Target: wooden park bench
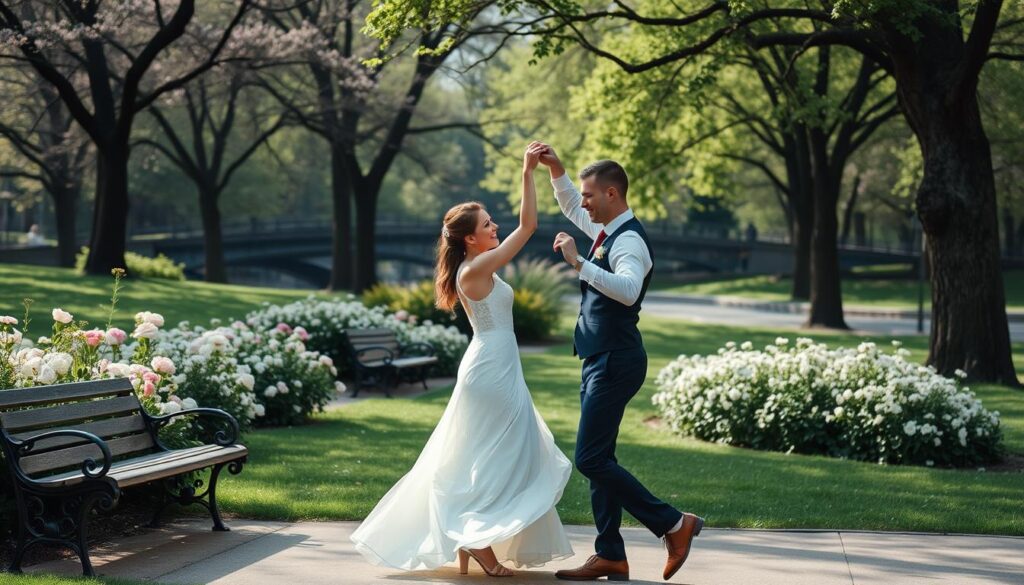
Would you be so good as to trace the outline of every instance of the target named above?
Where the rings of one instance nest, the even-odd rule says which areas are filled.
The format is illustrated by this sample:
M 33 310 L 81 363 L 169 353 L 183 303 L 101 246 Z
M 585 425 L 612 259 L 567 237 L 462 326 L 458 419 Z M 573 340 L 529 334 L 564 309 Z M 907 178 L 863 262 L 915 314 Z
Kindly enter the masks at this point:
M 128 378 L 119 378 L 0 391 L 0 439 L 7 468 L 12 477 L 19 518 L 17 546 L 8 571 L 18 573 L 27 548 L 40 543 L 67 546 L 79 556 L 85 576 L 94 575 L 88 553 L 87 524 L 94 507 L 108 512 L 117 504 L 122 488 L 160 481 L 160 499 L 150 525 L 158 525 L 162 511 L 170 502 L 182 505 L 201 504 L 211 513 L 214 531 L 227 531 L 220 517 L 216 496 L 217 478 L 225 465 L 232 474 L 240 473 L 248 449 L 236 443 L 239 423 L 225 411 L 209 408 L 188 409 L 162 416 L 151 416 L 143 409 Z M 160 441 L 159 429 L 181 416 L 197 416 L 193 428 L 212 436 L 211 444 L 171 450 Z M 196 472 L 211 467 L 205 490 L 203 479 Z
M 355 382 L 352 396 L 357 396 L 360 389 L 366 386 L 376 386 L 384 389 L 386 395 L 390 398 L 390 388 L 402 380 L 420 381 L 427 390 L 426 379 L 432 366 L 438 362 L 433 346 L 427 343 L 399 344 L 395 331 L 385 328 L 373 329 L 349 329 L 345 331 L 346 344 L 354 371 Z

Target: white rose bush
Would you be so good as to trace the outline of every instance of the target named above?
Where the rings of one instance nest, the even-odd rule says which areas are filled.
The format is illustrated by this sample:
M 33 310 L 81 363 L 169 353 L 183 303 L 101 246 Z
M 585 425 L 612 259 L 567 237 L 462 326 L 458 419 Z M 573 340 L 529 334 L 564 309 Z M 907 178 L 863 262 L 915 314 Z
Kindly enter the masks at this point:
M 787 339 L 781 338 L 757 351 L 750 342 L 729 343 L 712 356 L 680 356 L 660 371 L 653 400 L 667 425 L 675 432 L 714 442 L 757 449 L 823 455 L 881 463 L 957 467 L 977 466 L 1000 459 L 1002 451 L 999 413 L 986 410 L 970 389 L 961 383 L 966 374 L 959 372 L 956 380 L 939 375 L 933 368 L 906 361 L 909 352 L 894 342 L 895 350 L 888 354 L 869 341 L 854 348 L 835 348 L 800 337 L 792 346 Z
M 312 349 L 332 358 L 343 375 L 350 374 L 344 339 L 344 329 L 388 328 L 394 331 L 400 344 L 428 343 L 435 349 L 438 362 L 433 371 L 438 375 L 454 375 L 470 339 L 455 327 L 435 324 L 428 320 L 418 324 L 400 313 L 392 313 L 383 307 L 367 307 L 350 295 L 346 298 L 320 299 L 313 296 L 284 305 L 265 304 L 262 308 L 247 315 L 246 323 L 255 329 L 268 330 L 280 324 L 290 328 L 301 327 L 311 336 L 306 344 Z

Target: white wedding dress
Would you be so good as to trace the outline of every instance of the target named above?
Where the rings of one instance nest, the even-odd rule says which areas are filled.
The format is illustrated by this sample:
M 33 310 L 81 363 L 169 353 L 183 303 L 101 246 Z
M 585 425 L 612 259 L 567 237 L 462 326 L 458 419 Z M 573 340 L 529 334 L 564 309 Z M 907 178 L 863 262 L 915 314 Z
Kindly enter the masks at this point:
M 524 377 L 512 321 L 513 289 L 495 274 L 493 290 L 479 302 L 460 296 L 467 305 L 474 336 L 459 366 L 455 388 L 445 411 L 412 469 L 389 490 L 351 537 L 357 550 L 373 564 L 406 570 L 433 569 L 454 560 L 459 548 L 477 549 L 492 546 L 499 561 L 531 567 L 574 554 L 555 507 L 571 474 L 571 464 L 554 442 L 554 438 L 534 406 Z

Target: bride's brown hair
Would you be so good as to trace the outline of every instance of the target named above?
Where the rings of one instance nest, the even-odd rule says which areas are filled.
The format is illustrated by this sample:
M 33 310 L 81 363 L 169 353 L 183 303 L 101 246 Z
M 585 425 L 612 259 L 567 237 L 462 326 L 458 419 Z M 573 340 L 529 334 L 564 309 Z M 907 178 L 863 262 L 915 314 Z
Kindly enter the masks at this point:
M 459 300 L 456 288 L 457 269 L 466 256 L 465 238 L 476 231 L 479 213 L 485 207 L 477 202 L 465 202 L 457 205 L 448 210 L 444 217 L 442 231 L 438 241 L 435 274 L 435 287 L 436 307 L 446 311 L 453 311 Z

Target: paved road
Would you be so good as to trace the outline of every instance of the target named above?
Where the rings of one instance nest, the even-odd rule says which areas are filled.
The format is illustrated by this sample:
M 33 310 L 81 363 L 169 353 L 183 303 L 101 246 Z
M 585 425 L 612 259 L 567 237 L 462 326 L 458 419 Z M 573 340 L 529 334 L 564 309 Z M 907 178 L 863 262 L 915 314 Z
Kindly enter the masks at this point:
M 787 585 L 1024 584 L 1024 538 L 826 531 L 706 530 L 696 540 L 689 560 L 672 582 L 699 585 Z M 290 523 L 237 520 L 230 522 L 232 533 L 211 533 L 206 521 L 191 520 L 122 540 L 93 555 L 97 572 L 103 576 L 151 580 L 162 583 L 212 583 L 216 585 L 366 585 L 388 583 L 495 583 L 473 565 L 468 576 L 460 576 L 453 564 L 433 571 L 406 572 L 368 565 L 352 547 L 348 537 L 357 525 L 353 522 L 310 522 Z M 665 554 L 660 542 L 644 529 L 629 528 L 622 530 L 630 559 L 632 583 L 643 585 L 663 583 L 660 576 Z M 539 568 L 524 570 L 500 583 L 507 585 L 560 583 L 552 575 L 556 569 L 580 565 L 590 554 L 595 528 L 569 525 L 568 531 L 576 556 Z M 64 560 L 28 569 L 72 575 L 80 569 L 74 561 Z
M 804 323 L 805 316 L 799 313 L 773 312 L 750 308 L 686 302 L 682 300 L 648 299 L 643 302 L 643 311 L 648 314 L 689 319 L 701 322 L 734 325 L 750 325 L 767 327 L 798 328 Z M 895 318 L 879 318 L 859 316 L 851 316 L 847 318 L 847 325 L 859 331 L 879 335 L 917 335 L 917 319 Z M 1011 339 L 1016 342 L 1024 342 L 1024 322 L 1015 321 L 1009 323 Z M 926 334 L 930 328 L 930 321 L 926 319 L 924 325 Z

